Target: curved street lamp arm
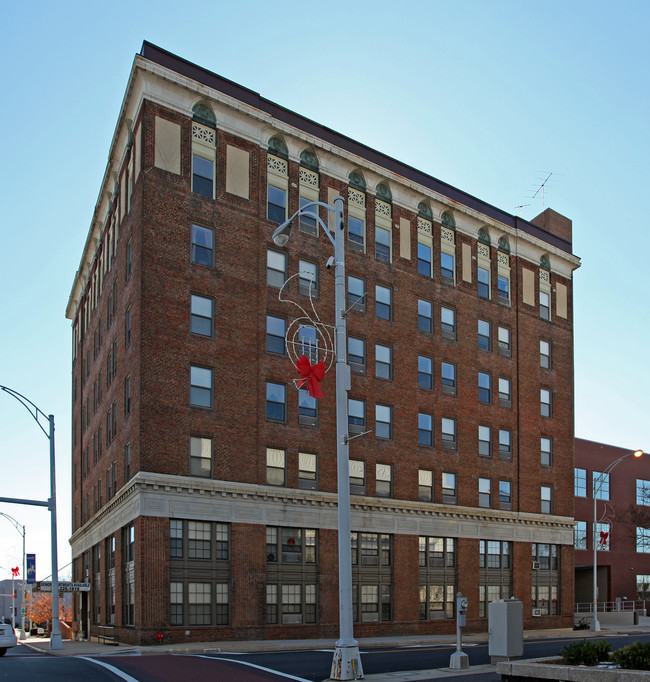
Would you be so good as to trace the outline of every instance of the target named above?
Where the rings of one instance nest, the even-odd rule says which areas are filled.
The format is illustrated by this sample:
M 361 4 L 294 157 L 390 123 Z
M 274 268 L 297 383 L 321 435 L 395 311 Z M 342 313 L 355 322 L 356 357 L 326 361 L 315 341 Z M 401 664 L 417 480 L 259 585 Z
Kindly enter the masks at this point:
M 50 438 L 50 431 L 45 429 L 39 418 L 41 416 L 47 421 L 49 426 L 50 418 L 31 401 L 23 395 L 12 389 L 3 385 L 0 385 L 0 389 L 12 396 L 17 400 L 28 410 L 31 415 L 48 439 Z

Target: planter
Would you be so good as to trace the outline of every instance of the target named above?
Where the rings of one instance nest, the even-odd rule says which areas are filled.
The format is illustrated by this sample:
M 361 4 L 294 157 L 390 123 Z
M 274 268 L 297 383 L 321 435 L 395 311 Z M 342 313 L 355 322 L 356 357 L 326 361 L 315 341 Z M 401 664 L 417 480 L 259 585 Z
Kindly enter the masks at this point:
M 554 680 L 568 682 L 639 682 L 648 679 L 648 671 L 627 670 L 616 668 L 606 668 L 582 666 L 572 666 L 561 664 L 561 657 L 549 657 L 547 658 L 530 659 L 519 661 L 497 662 L 497 674 L 501 675 L 502 680 L 506 680 L 510 682 L 529 682 L 533 680 Z

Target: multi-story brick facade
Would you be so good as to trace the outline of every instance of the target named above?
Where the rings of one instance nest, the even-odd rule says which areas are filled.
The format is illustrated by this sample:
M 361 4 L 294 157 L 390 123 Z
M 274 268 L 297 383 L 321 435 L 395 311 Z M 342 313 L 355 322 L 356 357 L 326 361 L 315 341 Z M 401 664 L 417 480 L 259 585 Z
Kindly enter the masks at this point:
M 242 87 L 146 43 L 135 61 L 110 151 L 109 162 L 66 312 L 73 325 L 73 551 L 75 580 L 89 579 L 94 588 L 76 604 L 77 625 L 84 634 L 111 623 L 122 641 L 151 642 L 160 631 L 167 640 L 335 636 L 338 629 L 336 426 L 333 371 L 325 376 L 319 402 L 294 387 L 296 373 L 286 354 L 285 332 L 301 311 L 278 298 L 279 288 L 293 274 L 285 295 L 308 309 L 311 282 L 315 309 L 324 324 L 334 324 L 333 271 L 324 266 L 333 249 L 316 222 L 302 217 L 287 247 L 277 248 L 270 238 L 275 227 L 307 201 L 345 198 L 348 358 L 351 368 L 350 433 L 369 432 L 349 442 L 355 635 L 453 631 L 455 592 L 469 597 L 468 628 L 485 630 L 488 600 L 513 596 L 523 600 L 529 625 L 569 625 L 573 608 L 573 389 L 572 272 L 580 263 L 571 252 L 571 221 L 548 209 L 529 223 L 283 108 Z M 310 323 L 299 337 L 309 352 Z
M 593 497 L 595 492 L 596 498 L 597 588 L 599 602 L 611 603 L 609 608 L 615 608 L 615 601 L 650 600 L 650 457 L 646 454 L 638 458 L 631 455 L 634 450 L 576 438 L 575 443 L 575 598 L 584 612 L 593 599 L 593 564 L 594 520 Z

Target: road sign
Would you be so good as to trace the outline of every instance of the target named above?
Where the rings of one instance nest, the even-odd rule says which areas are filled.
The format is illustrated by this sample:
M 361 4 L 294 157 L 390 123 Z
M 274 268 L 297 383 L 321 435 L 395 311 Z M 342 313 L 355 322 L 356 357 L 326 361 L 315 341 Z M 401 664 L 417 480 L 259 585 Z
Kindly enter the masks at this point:
M 90 583 L 82 582 L 59 581 L 58 586 L 60 592 L 86 592 L 90 591 L 91 587 Z M 41 581 L 35 584 L 37 585 L 35 589 L 44 592 L 52 592 L 52 581 Z
M 33 584 L 36 582 L 35 575 L 36 575 L 35 568 L 35 554 L 26 554 L 26 574 L 27 578 L 26 582 L 29 584 Z

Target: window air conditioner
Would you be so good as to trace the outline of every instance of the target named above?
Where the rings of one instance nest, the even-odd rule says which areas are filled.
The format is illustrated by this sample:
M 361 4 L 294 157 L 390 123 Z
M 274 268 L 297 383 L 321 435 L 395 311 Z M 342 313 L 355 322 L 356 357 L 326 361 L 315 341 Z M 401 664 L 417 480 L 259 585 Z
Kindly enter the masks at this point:
M 535 617 L 540 617 L 542 614 L 541 609 L 537 608 L 533 608 L 535 609 L 532 609 L 532 616 Z

